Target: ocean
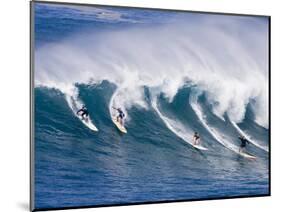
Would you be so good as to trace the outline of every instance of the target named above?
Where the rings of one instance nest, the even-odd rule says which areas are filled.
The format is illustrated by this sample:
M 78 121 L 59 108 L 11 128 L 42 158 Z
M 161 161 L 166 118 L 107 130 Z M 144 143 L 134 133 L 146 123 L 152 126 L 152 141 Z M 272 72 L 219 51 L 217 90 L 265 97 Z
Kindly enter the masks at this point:
M 268 81 L 267 58 L 263 50 L 267 49 L 267 22 L 266 18 L 230 16 L 220 21 L 223 16 L 180 12 L 152 11 L 145 9 L 129 9 L 125 8 L 76 6 L 42 3 L 34 3 L 35 21 L 35 64 L 34 113 L 35 189 L 35 208 L 52 208 L 125 204 L 164 201 L 193 200 L 214 198 L 269 195 L 269 140 L 268 117 Z M 79 107 L 83 104 L 88 108 L 92 123 L 98 128 L 97 132 L 90 129 L 77 117 L 69 99 Z M 121 133 L 112 122 L 113 106 L 122 108 L 126 115 L 125 124 L 128 134 Z M 240 141 L 237 137 L 242 134 L 250 141 L 245 151 L 256 158 L 252 159 L 239 154 Z M 200 150 L 191 145 L 194 131 L 200 134 L 202 145 L 208 150 Z

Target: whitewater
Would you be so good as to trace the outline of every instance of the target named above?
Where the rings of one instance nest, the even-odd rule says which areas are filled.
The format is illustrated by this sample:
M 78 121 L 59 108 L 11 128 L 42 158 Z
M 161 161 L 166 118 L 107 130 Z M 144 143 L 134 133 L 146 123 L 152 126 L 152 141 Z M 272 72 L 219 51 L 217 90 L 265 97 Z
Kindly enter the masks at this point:
M 228 32 L 229 19 L 217 23 L 218 19 L 214 18 L 213 22 L 208 19 L 207 23 L 203 22 L 199 25 L 194 23 L 171 25 L 158 26 L 153 28 L 149 27 L 138 29 L 134 27 L 127 29 L 110 32 L 90 32 L 68 38 L 57 44 L 46 45 L 36 52 L 36 85 L 57 88 L 69 96 L 75 96 L 75 83 L 98 83 L 103 80 L 107 80 L 115 84 L 118 88 L 108 107 L 112 115 L 113 103 L 126 110 L 133 106 L 148 108 L 144 98 L 143 87 L 158 88 L 159 93 L 163 93 L 171 101 L 179 89 L 187 82 L 197 85 L 200 89 L 206 93 L 208 100 L 212 106 L 213 113 L 220 117 L 226 113 L 234 123 L 234 127 L 244 119 L 246 108 L 250 103 L 255 114 L 255 122 L 266 129 L 268 125 L 268 112 L 267 63 L 265 55 L 256 55 L 256 52 L 266 52 L 267 45 L 261 45 L 261 39 L 249 40 L 252 32 L 245 26 L 239 27 L 240 35 L 234 35 Z M 252 52 L 250 47 L 255 46 L 257 50 Z M 215 139 L 222 143 L 220 138 L 217 134 Z M 240 134 L 246 134 L 239 129 Z M 254 143 L 261 148 L 266 148 Z M 146 38 L 148 34 L 150 39 Z

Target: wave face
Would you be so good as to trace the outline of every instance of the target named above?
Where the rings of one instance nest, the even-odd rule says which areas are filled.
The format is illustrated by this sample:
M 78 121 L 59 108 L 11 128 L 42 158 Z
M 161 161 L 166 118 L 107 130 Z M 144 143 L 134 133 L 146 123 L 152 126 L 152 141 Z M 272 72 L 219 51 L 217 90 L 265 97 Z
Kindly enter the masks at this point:
M 145 202 L 150 201 L 174 200 L 268 194 L 268 119 L 267 20 L 263 18 L 212 15 L 191 13 L 180 13 L 160 11 L 118 9 L 109 7 L 76 7 L 36 3 L 35 12 L 35 156 L 35 208 L 69 207 L 93 205 Z M 74 99 L 78 107 L 83 104 L 87 106 L 92 121 L 98 129 L 98 133 L 92 131 L 75 116 L 75 111 L 69 102 Z M 126 115 L 125 125 L 128 131 L 126 135 L 121 135 L 112 122 L 112 107 L 122 107 Z M 250 141 L 246 151 L 258 158 L 250 161 L 239 154 L 239 141 L 237 137 L 241 134 L 245 135 Z M 192 146 L 192 135 L 196 130 L 201 136 L 203 145 L 208 151 L 200 151 Z

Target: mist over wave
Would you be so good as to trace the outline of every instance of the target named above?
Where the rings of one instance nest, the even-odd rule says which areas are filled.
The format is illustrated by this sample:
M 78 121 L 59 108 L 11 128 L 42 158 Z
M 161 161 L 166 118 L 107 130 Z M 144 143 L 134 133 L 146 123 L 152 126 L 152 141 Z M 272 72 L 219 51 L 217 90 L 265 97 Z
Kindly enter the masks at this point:
M 163 93 L 171 102 L 179 89 L 187 83 L 193 84 L 206 93 L 208 100 L 212 106 L 213 113 L 222 118 L 226 113 L 235 124 L 243 121 L 247 105 L 251 102 L 255 117 L 255 122 L 264 127 L 268 127 L 268 113 L 267 38 L 265 24 L 254 19 L 243 17 L 235 19 L 225 17 L 223 21 L 215 16 L 207 20 L 172 24 L 162 24 L 155 26 L 147 26 L 129 27 L 119 30 L 89 31 L 67 37 L 62 42 L 46 44 L 36 50 L 35 63 L 35 77 L 36 85 L 58 88 L 65 93 L 72 93 L 75 83 L 97 83 L 107 79 L 118 87 L 115 101 L 124 108 L 129 109 L 134 105 L 147 108 L 144 98 L 143 86 L 154 89 L 154 96 Z

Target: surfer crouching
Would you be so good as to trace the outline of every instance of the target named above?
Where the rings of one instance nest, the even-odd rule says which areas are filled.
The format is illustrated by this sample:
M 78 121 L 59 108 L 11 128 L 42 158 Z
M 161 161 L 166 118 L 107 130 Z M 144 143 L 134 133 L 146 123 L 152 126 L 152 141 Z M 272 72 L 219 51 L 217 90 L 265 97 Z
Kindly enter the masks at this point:
M 111 107 L 114 109 L 118 112 L 117 121 L 118 122 L 123 126 L 124 126 L 124 121 L 125 115 L 121 108 L 117 108 Z
M 241 136 L 237 137 L 239 138 L 241 142 L 239 150 L 239 153 L 244 151 L 245 148 L 248 143 L 249 145 L 249 141 L 244 137 L 246 136 Z
M 192 138 L 193 142 L 193 145 L 199 145 L 200 143 L 200 137 L 198 132 L 195 132 L 193 136 L 193 140 Z
M 81 116 L 83 120 L 87 119 L 89 115 L 88 111 L 85 105 L 83 105 L 81 109 L 77 111 L 77 115 L 80 115 Z

